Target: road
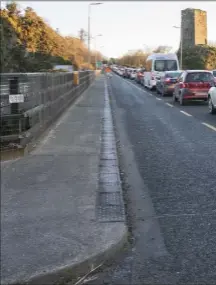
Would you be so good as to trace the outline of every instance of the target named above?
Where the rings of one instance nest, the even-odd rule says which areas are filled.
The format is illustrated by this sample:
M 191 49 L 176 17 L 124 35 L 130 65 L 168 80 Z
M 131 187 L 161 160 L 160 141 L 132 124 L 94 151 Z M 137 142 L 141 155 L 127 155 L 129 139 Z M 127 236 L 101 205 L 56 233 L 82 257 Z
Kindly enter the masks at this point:
M 202 104 L 191 104 L 187 106 L 172 105 L 171 98 L 162 98 L 149 92 L 134 82 L 128 81 L 114 75 L 109 81 L 109 88 L 118 143 L 119 156 L 125 199 L 128 225 L 131 232 L 130 247 L 109 267 L 96 274 L 85 284 L 94 285 L 104 284 L 145 285 L 163 284 L 170 285 L 185 284 L 215 284 L 216 280 L 216 153 L 216 117 L 207 113 L 207 106 Z

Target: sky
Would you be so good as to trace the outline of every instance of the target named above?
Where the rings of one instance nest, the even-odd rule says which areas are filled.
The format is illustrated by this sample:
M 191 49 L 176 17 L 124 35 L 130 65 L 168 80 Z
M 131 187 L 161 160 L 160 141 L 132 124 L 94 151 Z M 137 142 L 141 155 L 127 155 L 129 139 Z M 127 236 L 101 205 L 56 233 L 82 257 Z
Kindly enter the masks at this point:
M 208 40 L 216 41 L 216 20 L 215 16 L 216 6 L 216 1 L 209 2 L 207 1 L 180 2 L 170 1 L 163 2 L 151 1 L 142 1 L 138 2 L 134 1 L 121 2 L 115 1 L 100 1 L 104 5 L 91 6 L 91 35 L 94 36 L 102 33 L 102 37 L 97 37 L 96 48 L 106 56 L 111 57 L 120 57 L 129 50 L 144 49 L 146 46 L 155 47 L 159 45 L 165 45 L 172 46 L 174 51 L 178 48 L 180 37 L 180 30 L 173 28 L 174 25 L 179 27 L 181 23 L 180 18 L 181 10 L 187 8 L 195 8 L 207 11 L 208 36 Z M 90 2 L 81 1 L 77 2 L 73 1 L 16 1 L 22 8 L 31 7 L 55 29 L 58 28 L 60 32 L 63 36 L 69 35 L 78 36 L 78 31 L 82 28 L 87 31 L 88 27 L 88 6 Z M 95 49 L 95 41 L 91 46 Z

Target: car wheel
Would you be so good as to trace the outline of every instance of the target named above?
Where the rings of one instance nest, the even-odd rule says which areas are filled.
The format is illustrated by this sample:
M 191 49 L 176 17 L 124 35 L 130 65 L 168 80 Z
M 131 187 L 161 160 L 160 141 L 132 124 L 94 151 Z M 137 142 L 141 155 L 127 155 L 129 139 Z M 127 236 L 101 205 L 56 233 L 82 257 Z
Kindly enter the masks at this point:
M 208 106 L 210 115 L 211 114 L 215 114 L 216 113 L 216 109 L 214 108 L 210 95 L 208 99 Z

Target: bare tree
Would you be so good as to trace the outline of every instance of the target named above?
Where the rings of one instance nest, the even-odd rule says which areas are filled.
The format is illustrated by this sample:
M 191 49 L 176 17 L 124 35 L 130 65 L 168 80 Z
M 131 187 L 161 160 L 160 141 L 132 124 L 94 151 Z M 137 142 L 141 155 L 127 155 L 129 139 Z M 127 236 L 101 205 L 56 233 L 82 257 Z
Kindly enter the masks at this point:
M 216 41 L 209 41 L 208 44 L 209 46 L 216 47 Z
M 172 48 L 173 47 L 167 46 L 161 46 L 163 45 L 159 46 L 152 52 L 157 53 L 168 53 Z
M 85 40 L 87 36 L 87 33 L 82 27 L 79 32 L 79 38 L 81 42 L 85 42 Z

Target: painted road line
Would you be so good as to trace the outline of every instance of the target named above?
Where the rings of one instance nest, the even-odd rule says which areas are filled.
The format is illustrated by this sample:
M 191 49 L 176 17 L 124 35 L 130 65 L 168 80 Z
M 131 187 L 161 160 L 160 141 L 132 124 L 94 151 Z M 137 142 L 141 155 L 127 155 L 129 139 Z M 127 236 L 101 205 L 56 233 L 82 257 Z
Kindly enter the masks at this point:
M 149 93 L 143 89 L 137 86 L 131 82 L 122 78 L 124 81 L 131 85 L 135 87 L 139 90 L 145 92 L 143 93 L 151 94 Z
M 175 107 L 173 105 L 169 103 L 165 103 L 166 105 L 170 107 Z
M 163 100 L 161 99 L 157 97 L 156 96 L 156 100 L 161 100 L 159 101 Z
M 152 94 L 138 86 L 131 82 L 119 76 L 122 80 L 135 87 L 139 90 L 142 91 L 147 94 L 151 96 L 152 96 Z
M 186 112 L 181 110 L 180 112 L 187 116 L 192 117 L 192 115 Z
M 216 127 L 213 126 L 204 122 L 201 123 L 212 130 L 216 131 Z

